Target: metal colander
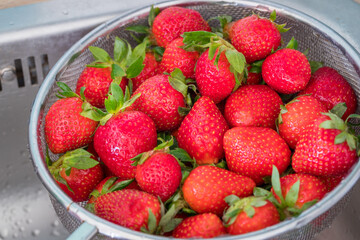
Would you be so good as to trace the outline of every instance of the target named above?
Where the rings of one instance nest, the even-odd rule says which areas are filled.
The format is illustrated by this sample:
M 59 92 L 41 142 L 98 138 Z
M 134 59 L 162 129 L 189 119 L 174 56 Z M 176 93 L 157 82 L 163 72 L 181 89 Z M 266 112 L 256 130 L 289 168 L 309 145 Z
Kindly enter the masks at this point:
M 45 161 L 44 118 L 51 105 L 57 100 L 55 93 L 59 90 L 55 81 L 64 82 L 74 89 L 78 78 L 85 66 L 94 60 L 87 47 L 91 45 L 101 47 L 111 53 L 113 49 L 113 43 L 116 36 L 127 40 L 131 43 L 135 44 L 129 32 L 125 30 L 126 26 L 137 24 L 146 24 L 150 5 L 124 14 L 115 19 L 100 26 L 84 37 L 71 48 L 64 55 L 51 70 L 41 87 L 34 102 L 30 120 L 29 133 L 30 149 L 35 170 L 50 194 L 51 201 L 62 223 L 72 234 L 69 238 L 76 239 L 106 239 L 110 238 L 123 239 L 169 239 L 161 236 L 155 236 L 133 231 L 109 222 L 94 215 L 83 208 L 84 203 L 74 203 L 57 185 L 47 169 Z M 309 50 L 308 56 L 309 60 L 322 61 L 327 66 L 337 69 L 348 81 L 354 89 L 359 101 L 360 91 L 360 55 L 344 39 L 331 29 L 313 18 L 290 8 L 261 1 L 198 1 L 171 1 L 160 3 L 155 6 L 162 8 L 176 5 L 194 9 L 200 12 L 205 19 L 220 15 L 231 15 L 234 20 L 250 15 L 254 12 L 262 16 L 268 16 L 275 9 L 277 13 L 277 23 L 285 23 L 292 29 L 282 35 L 285 44 L 294 36 L 299 43 L 299 51 Z M 344 207 L 350 198 L 352 188 L 360 176 L 360 165 L 358 162 L 344 181 L 322 200 L 298 217 L 287 220 L 269 228 L 259 231 L 243 235 L 222 237 L 222 239 L 309 239 L 322 230 L 330 225 L 332 221 Z M 56 160 L 58 156 L 50 154 L 51 160 Z M 210 21 L 211 25 L 216 26 L 217 21 Z

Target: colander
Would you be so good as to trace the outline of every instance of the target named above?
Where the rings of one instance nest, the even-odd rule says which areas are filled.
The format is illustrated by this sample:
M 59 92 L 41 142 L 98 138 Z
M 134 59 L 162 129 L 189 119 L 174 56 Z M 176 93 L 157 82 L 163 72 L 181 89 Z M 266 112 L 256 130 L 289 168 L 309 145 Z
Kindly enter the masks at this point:
M 52 68 L 41 86 L 34 102 L 30 118 L 29 129 L 29 145 L 35 171 L 48 191 L 50 198 L 55 210 L 66 229 L 71 232 L 70 239 L 169 239 L 166 237 L 156 236 L 134 231 L 109 222 L 94 215 L 83 208 L 85 203 L 75 203 L 60 189 L 48 171 L 45 160 L 46 152 L 44 133 L 44 118 L 51 105 L 57 100 L 55 93 L 59 90 L 56 84 L 57 81 L 64 82 L 74 89 L 79 76 L 86 65 L 93 61 L 92 55 L 87 48 L 91 45 L 103 48 L 111 53 L 115 36 L 128 40 L 131 44 L 136 45 L 129 32 L 124 29 L 130 25 L 147 23 L 147 17 L 151 6 L 146 6 L 126 13 L 98 27 L 84 37 L 69 49 Z M 277 23 L 286 23 L 292 29 L 282 35 L 285 44 L 294 36 L 299 43 L 299 51 L 309 50 L 308 59 L 316 61 L 322 61 L 325 65 L 337 69 L 348 81 L 356 92 L 359 103 L 360 89 L 360 55 L 353 47 L 336 32 L 314 18 L 291 8 L 266 1 L 208 1 L 198 0 L 196 1 L 167 1 L 157 4 L 156 7 L 163 8 L 175 5 L 194 9 L 200 12 L 205 19 L 220 15 L 231 15 L 234 20 L 247 16 L 253 13 L 268 17 L 274 9 L 277 13 Z M 360 174 L 360 163 L 357 163 L 340 185 L 331 192 L 322 200 L 296 218 L 289 219 L 269 228 L 243 235 L 220 237 L 224 240 L 243 239 L 312 239 L 318 232 L 331 225 L 332 221 L 344 207 L 350 198 L 352 188 L 359 178 Z M 55 160 L 59 157 L 50 153 L 50 159 Z M 210 21 L 210 25 L 217 26 L 217 21 Z

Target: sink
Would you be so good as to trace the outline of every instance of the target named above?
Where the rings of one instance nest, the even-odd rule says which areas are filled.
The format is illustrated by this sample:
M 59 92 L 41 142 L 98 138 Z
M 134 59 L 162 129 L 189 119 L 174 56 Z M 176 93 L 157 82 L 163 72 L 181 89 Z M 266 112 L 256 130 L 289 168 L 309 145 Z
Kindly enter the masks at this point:
M 160 1 L 141 0 L 126 1 L 104 0 L 100 6 L 96 0 L 50 0 L 17 7 L 1 9 L 0 14 L 0 81 L 0 150 L 2 154 L 0 160 L 2 167 L 0 167 L 0 240 L 11 239 L 65 239 L 69 234 L 61 224 L 52 206 L 47 192 L 36 175 L 31 162 L 28 150 L 28 121 L 33 101 L 39 87 L 47 73 L 65 51 L 73 44 L 96 26 L 127 10 L 146 4 Z M 272 1 L 289 6 L 313 16 L 331 27 L 338 32 L 360 52 L 360 29 L 357 25 L 360 20 L 360 4 L 355 1 L 348 0 L 342 2 L 342 7 L 338 9 L 336 0 L 320 0 L 315 2 L 308 0 L 278 1 Z M 356 205 L 360 200 L 360 183 L 356 183 L 349 204 L 335 219 L 331 227 L 321 232 L 315 239 L 319 240 L 328 239 L 343 239 L 356 240 L 360 234 L 360 208 Z

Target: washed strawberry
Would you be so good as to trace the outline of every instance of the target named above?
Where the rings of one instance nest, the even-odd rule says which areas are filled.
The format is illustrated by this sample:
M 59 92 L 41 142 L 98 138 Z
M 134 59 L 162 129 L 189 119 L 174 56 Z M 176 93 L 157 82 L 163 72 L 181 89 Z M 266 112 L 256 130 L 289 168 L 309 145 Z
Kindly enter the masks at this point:
M 208 165 L 199 166 L 192 170 L 182 186 L 183 197 L 192 209 L 198 213 L 213 213 L 219 216 L 222 214 L 227 205 L 224 200 L 226 196 L 233 194 L 239 197 L 245 197 L 251 195 L 255 186 L 255 184 L 253 180 L 249 178 L 224 169 Z
M 177 137 L 178 144 L 180 148 L 185 149 L 192 158 L 196 159 L 197 164 L 206 164 L 217 163 L 224 155 L 222 140 L 225 132 L 229 129 L 225 119 L 211 99 L 203 96 L 196 102 L 186 117 L 185 117 L 178 130 Z
M 273 90 L 269 87 L 265 85 L 243 85 L 236 91 L 226 100 L 225 109 L 225 117 L 230 126 L 230 127 L 241 126 L 248 126 L 267 127 L 275 129 L 275 121 L 278 116 L 280 112 L 280 106 L 282 103 L 280 96 Z
M 311 206 L 322 199 L 328 191 L 325 184 L 319 179 L 312 175 L 295 173 L 297 174 L 291 174 L 280 178 L 280 182 L 275 184 L 272 180 L 273 187 L 271 191 L 276 199 L 280 204 L 282 208 L 286 208 L 292 215 L 297 215 Z
M 294 149 L 298 141 L 300 133 L 318 117 L 320 116 L 322 112 L 328 112 L 325 106 L 315 98 L 312 96 L 307 95 L 303 95 L 296 98 L 284 106 L 281 106 L 281 111 L 279 115 L 278 122 L 278 131 L 281 137 L 286 141 L 290 148 Z
M 311 75 L 311 70 L 309 62 L 304 54 L 297 50 L 288 48 L 284 48 L 277 51 L 266 58 L 262 65 L 262 76 L 265 82 L 272 88 L 279 93 L 290 94 L 298 92 L 304 89 L 308 83 L 310 79 Z
M 185 79 L 181 72 L 174 71 L 181 75 L 178 77 L 173 74 L 171 76 L 163 74 L 156 75 L 150 78 L 141 85 L 134 93 L 134 95 L 141 94 L 139 98 L 133 103 L 132 108 L 148 115 L 154 122 L 158 131 L 169 131 L 177 129 L 184 117 L 179 112 L 179 108 L 186 108 L 185 97 L 187 94 L 187 90 L 182 93 L 174 88 L 173 81 L 181 82 L 185 89 L 188 89 L 185 83 Z
M 221 219 L 216 215 L 211 213 L 204 213 L 200 214 L 186 218 L 176 227 L 172 235 L 175 238 L 212 238 L 226 234 L 225 229 L 222 223 Z
M 223 217 L 226 227 L 227 232 L 232 235 L 236 235 L 243 234 L 263 229 L 271 226 L 276 224 L 280 222 L 280 216 L 276 207 L 269 201 L 262 197 L 249 197 L 241 199 L 233 195 L 231 195 L 225 198 L 230 207 L 226 211 Z
M 357 102 L 355 93 L 350 84 L 346 81 L 344 77 L 338 73 L 335 69 L 328 67 L 322 67 L 317 70 L 313 75 L 308 85 L 300 94 L 311 94 L 326 106 L 327 110 L 331 110 L 335 105 L 342 102 L 346 102 L 347 109 L 345 113 L 342 117 L 344 121 L 350 114 L 355 113 L 357 106 Z
M 90 194 L 96 186 L 104 177 L 103 169 L 99 163 L 92 154 L 83 149 L 80 148 L 75 150 L 67 152 L 49 166 L 49 170 L 60 187 L 73 201 L 77 202 L 81 202 L 89 199 Z
M 248 72 L 246 82 L 247 85 L 256 85 L 260 84 L 262 79 L 261 74 L 262 73 L 258 73 L 253 70 L 251 70 L 255 68 L 250 65 L 247 68 Z
M 106 68 L 86 67 L 81 74 L 77 82 L 76 89 L 76 93 L 80 95 L 80 88 L 85 87 L 84 95 L 87 101 L 92 105 L 99 108 L 104 108 L 104 101 L 107 96 L 109 89 L 110 85 L 113 80 L 111 77 L 111 73 L 112 69 L 110 67 Z M 124 92 L 127 83 L 127 79 L 122 79 L 120 85 Z
M 124 95 L 122 95 L 122 91 L 116 83 L 112 83 L 110 89 L 110 93 L 108 97 L 105 101 L 105 105 L 107 109 L 107 113 L 100 120 L 101 125 L 98 128 L 95 133 L 94 140 L 94 147 L 100 158 L 109 169 L 113 173 L 118 177 L 127 178 L 134 178 L 135 176 L 136 167 L 131 165 L 133 163 L 130 159 L 143 152 L 151 150 L 157 145 L 157 136 L 155 124 L 146 114 L 138 111 L 123 111 L 130 106 L 140 95 L 133 96 L 130 100 L 130 94 L 127 87 Z
M 258 186 L 264 183 L 263 178 L 271 175 L 272 171 L 272 165 L 275 165 L 279 169 L 280 173 L 284 172 L 290 164 L 290 158 L 291 152 L 286 143 L 275 130 L 269 128 L 259 127 L 236 127 L 227 131 L 224 136 L 224 147 L 226 160 L 229 170 L 252 178 Z
M 166 47 L 170 42 L 179 37 L 185 32 L 198 31 L 212 31 L 208 24 L 196 10 L 179 7 L 168 7 L 160 12 L 155 18 L 152 24 L 151 28 L 152 36 L 156 41 L 157 45 L 162 47 Z
M 345 174 L 334 176 L 319 176 L 318 178 L 324 183 L 326 187 L 328 192 L 332 191 L 335 187 L 336 188 L 347 175 L 347 173 Z
M 232 44 L 239 52 L 243 53 L 246 59 L 247 63 L 251 63 L 255 61 L 263 59 L 269 55 L 279 47 L 281 43 L 281 37 L 279 29 L 283 32 L 283 25 L 278 25 L 273 22 L 277 16 L 274 11 L 271 19 L 260 18 L 258 15 L 254 14 L 248 17 L 240 19 L 235 22 L 231 23 L 230 29 L 228 34 Z
M 151 226 L 156 226 L 160 219 L 160 204 L 158 199 L 152 195 L 138 190 L 130 189 L 121 190 L 108 193 L 97 198 L 94 206 L 95 214 L 100 217 L 121 226 L 129 228 L 136 231 L 147 231 L 152 232 Z
M 170 198 L 175 192 L 178 188 L 180 184 L 182 177 L 181 167 L 175 157 L 168 153 L 159 151 L 154 153 L 147 158 L 142 161 L 141 160 L 137 162 L 137 165 L 135 178 L 140 187 L 143 191 L 147 192 L 159 197 L 164 202 Z
M 354 135 L 352 130 L 347 125 L 348 118 L 345 122 L 339 117 L 343 114 L 336 115 L 336 114 L 330 112 L 320 116 L 307 128 L 300 135 L 292 160 L 292 166 L 296 173 L 307 173 L 318 176 L 334 176 L 344 174 L 350 169 L 357 160 L 357 156 L 358 138 Z M 346 112 L 342 110 L 342 113 Z
M 131 79 L 133 84 L 133 91 L 134 91 L 145 81 L 149 78 L 150 78 L 158 74 L 159 72 L 159 65 L 161 65 L 157 61 L 154 54 L 149 52 L 145 54 L 145 58 L 143 63 L 144 67 L 139 75 Z
M 84 101 L 77 95 L 71 91 L 71 89 L 64 84 L 60 82 L 58 84 L 64 92 L 59 92 L 60 95 L 64 94 L 70 97 L 58 100 L 51 106 L 45 118 L 45 136 L 46 142 L 50 150 L 55 154 L 63 153 L 88 145 L 93 139 L 93 135 L 99 123 L 82 115 Z
M 160 71 L 170 73 L 176 68 L 180 69 L 186 78 L 195 78 L 195 67 L 197 60 L 199 56 L 199 53 L 195 51 L 186 51 L 180 47 L 184 45 L 183 42 L 183 38 L 181 37 L 174 40 L 166 46 L 160 65 Z

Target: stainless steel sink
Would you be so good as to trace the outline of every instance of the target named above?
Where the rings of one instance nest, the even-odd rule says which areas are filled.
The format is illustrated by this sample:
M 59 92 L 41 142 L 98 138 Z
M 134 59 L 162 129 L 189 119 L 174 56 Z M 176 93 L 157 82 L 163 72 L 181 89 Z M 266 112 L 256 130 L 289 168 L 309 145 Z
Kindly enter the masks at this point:
M 29 156 L 27 144 L 28 120 L 33 100 L 40 85 L 49 70 L 63 53 L 75 42 L 96 26 L 120 13 L 143 4 L 155 3 L 160 1 L 140 0 L 127 1 L 105 0 L 100 2 L 93 0 L 51 0 L 34 4 L 0 10 L 0 149 L 1 153 L 0 182 L 0 240 L 9 239 L 64 239 L 68 234 L 61 224 L 52 208 L 47 192 L 35 174 Z M 360 4 L 350 0 L 342 1 L 341 8 L 337 6 L 338 0 L 320 0 L 316 1 L 306 0 L 277 0 L 274 1 L 297 9 L 314 17 L 328 25 L 338 32 L 360 52 L 360 29 L 357 25 L 360 21 Z M 358 239 L 360 235 L 360 208 L 356 205 L 360 200 L 360 183 L 358 183 L 348 205 L 336 219 L 330 228 L 325 230 L 318 235 L 315 239 Z

